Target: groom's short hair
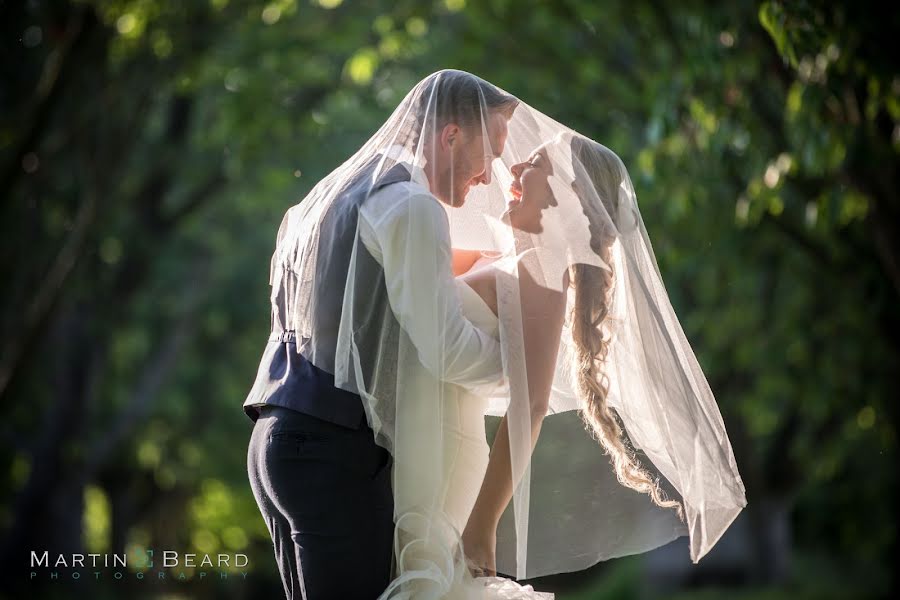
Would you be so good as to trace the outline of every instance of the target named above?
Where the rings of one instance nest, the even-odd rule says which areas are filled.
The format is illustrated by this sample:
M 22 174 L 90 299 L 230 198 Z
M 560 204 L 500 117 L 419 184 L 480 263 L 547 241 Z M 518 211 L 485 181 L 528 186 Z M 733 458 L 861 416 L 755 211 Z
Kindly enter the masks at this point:
M 451 122 L 463 127 L 479 126 L 481 122 L 482 107 L 491 112 L 500 111 L 509 119 L 520 101 L 516 98 L 502 91 L 488 82 L 468 72 L 450 69 L 445 69 L 432 74 L 426 79 L 420 94 L 417 109 L 417 114 L 420 126 L 424 126 L 425 118 L 432 117 L 434 127 L 438 130 Z

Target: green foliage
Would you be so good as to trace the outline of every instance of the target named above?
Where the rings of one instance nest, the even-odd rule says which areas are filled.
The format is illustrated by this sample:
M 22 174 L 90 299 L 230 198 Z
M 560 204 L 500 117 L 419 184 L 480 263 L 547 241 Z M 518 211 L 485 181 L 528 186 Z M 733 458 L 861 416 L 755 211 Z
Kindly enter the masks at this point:
M 367 139 L 417 80 L 440 67 L 463 68 L 494 82 L 553 117 L 616 150 L 630 169 L 643 216 L 674 306 L 718 399 L 748 490 L 748 514 L 772 498 L 790 504 L 797 560 L 788 578 L 745 592 L 744 597 L 840 597 L 845 592 L 872 598 L 890 587 L 889 558 L 896 552 L 896 373 L 900 363 L 900 266 L 897 164 L 900 87 L 890 48 L 898 17 L 870 13 L 864 2 L 839 6 L 808 2 L 685 4 L 461 0 L 380 2 L 84 0 L 4 5 L 0 151 L 3 203 L 2 277 L 8 293 L 2 320 L 4 425 L 1 524 L 19 548 L 28 546 L 53 497 L 68 509 L 52 516 L 59 540 L 79 547 L 172 546 L 248 553 L 268 595 L 281 594 L 269 538 L 246 481 L 246 445 L 252 425 L 239 408 L 253 379 L 269 327 L 268 264 L 281 214 Z M 628 597 L 638 594 L 639 562 L 624 559 L 582 597 Z M 218 598 L 221 588 L 197 586 L 189 594 Z M 719 589 L 680 597 L 722 597 Z

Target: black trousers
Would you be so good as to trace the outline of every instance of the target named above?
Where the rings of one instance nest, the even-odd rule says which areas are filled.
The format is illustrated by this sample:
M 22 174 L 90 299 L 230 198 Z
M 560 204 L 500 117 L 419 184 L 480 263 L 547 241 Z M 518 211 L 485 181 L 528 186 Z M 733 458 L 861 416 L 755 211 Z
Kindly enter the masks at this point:
M 274 542 L 275 556 L 288 600 L 373 600 L 389 585 L 392 566 L 393 502 L 391 483 L 392 458 L 386 450 L 375 445 L 371 428 L 350 429 L 292 410 L 275 406 L 264 406 L 253 430 L 248 449 L 248 473 L 254 496 Z

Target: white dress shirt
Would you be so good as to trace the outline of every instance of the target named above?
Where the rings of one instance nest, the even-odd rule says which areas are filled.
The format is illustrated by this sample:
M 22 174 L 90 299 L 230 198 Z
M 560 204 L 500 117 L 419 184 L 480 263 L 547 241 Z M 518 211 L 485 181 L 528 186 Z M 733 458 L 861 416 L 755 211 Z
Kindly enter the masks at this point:
M 434 375 L 444 381 L 482 392 L 501 384 L 502 370 L 500 347 L 496 339 L 476 327 L 464 317 L 451 267 L 451 246 L 448 215 L 442 205 L 429 191 L 425 175 L 421 168 L 412 167 L 412 180 L 390 184 L 378 190 L 361 205 L 359 216 L 360 238 L 373 257 L 382 265 L 391 308 L 400 324 L 418 351 L 420 362 Z M 436 345 L 435 339 L 443 341 Z

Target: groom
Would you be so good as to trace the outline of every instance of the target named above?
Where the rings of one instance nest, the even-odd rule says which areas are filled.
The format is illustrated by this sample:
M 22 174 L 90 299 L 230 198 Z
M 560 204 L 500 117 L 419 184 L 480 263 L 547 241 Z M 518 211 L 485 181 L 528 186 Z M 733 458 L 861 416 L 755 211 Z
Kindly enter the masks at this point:
M 255 423 L 248 450 L 248 473 L 254 496 L 274 542 L 276 559 L 288 599 L 374 599 L 385 589 L 391 578 L 393 529 L 392 458 L 385 449 L 375 444 L 360 395 L 335 387 L 334 375 L 321 366 L 335 364 L 336 339 L 316 339 L 316 365 L 296 351 L 296 333 L 284 327 L 292 321 L 282 285 L 272 305 L 272 330 L 254 384 L 242 407 Z M 431 119 L 419 134 L 425 145 L 425 169 L 399 162 L 371 182 L 378 160 L 371 163 L 342 189 L 319 219 L 319 245 L 329 256 L 316 264 L 318 280 L 313 295 L 315 331 L 338 331 L 345 283 L 359 218 L 368 225 L 359 227 L 361 247 L 375 283 L 367 302 L 389 303 L 387 291 L 414 285 L 453 302 L 457 298 L 455 289 L 448 289 L 451 248 L 433 247 L 450 239 L 447 232 L 435 231 L 415 238 L 434 242 L 411 258 L 416 280 L 408 280 L 409 272 L 392 272 L 381 264 L 382 249 L 405 234 L 412 223 L 447 224 L 446 215 L 418 221 L 402 210 L 385 211 L 386 207 L 410 205 L 399 200 L 412 194 L 429 195 L 452 208 L 462 206 L 471 187 L 490 182 L 490 162 L 502 153 L 507 133 L 507 122 L 519 101 L 471 74 L 447 69 L 423 79 L 422 105 L 416 108 Z M 456 310 L 455 336 L 446 349 L 458 381 L 501 377 L 501 360 L 497 342 L 474 327 Z M 406 332 L 415 344 L 417 320 L 434 313 L 415 306 L 389 305 L 394 314 L 405 314 Z M 389 373 L 392 366 L 362 355 L 361 360 Z M 434 270 L 436 257 L 447 263 L 444 276 Z M 426 210 L 444 212 L 440 205 L 427 201 Z M 484 115 L 474 120 L 456 118 L 461 114 Z M 364 353 L 368 340 L 359 339 L 360 354 Z M 379 337 L 381 332 L 362 332 L 356 335 Z M 284 277 L 297 277 L 287 270 Z

